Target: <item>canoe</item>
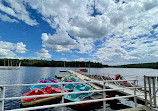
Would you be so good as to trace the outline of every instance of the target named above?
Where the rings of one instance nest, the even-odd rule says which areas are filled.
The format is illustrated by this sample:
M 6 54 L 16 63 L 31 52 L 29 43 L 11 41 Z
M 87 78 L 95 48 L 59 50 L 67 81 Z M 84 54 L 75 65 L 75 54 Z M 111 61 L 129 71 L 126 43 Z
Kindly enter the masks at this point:
M 58 95 L 58 96 L 41 97 L 26 98 L 22 99 L 21 100 L 21 105 L 24 107 L 33 106 L 37 104 L 41 104 L 49 101 L 54 101 L 58 102 L 55 100 L 59 100 L 60 101 L 62 97 L 62 95 Z M 22 95 L 22 96 L 26 96 L 41 95 L 48 94 L 61 93 L 62 91 L 62 89 L 60 88 L 56 88 L 48 86 L 46 88 L 42 89 L 34 89 Z M 67 92 L 65 89 L 64 92 Z

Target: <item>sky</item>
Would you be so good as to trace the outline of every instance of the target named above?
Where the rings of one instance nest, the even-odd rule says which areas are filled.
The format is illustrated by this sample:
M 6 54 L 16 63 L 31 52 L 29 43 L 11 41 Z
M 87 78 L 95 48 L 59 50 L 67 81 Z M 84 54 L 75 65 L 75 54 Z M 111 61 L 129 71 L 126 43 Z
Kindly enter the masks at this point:
M 59 60 L 70 61 L 87 61 L 100 62 L 104 64 L 111 65 L 117 65 L 137 63 L 158 62 L 158 0 L 0 0 L 0 58 L 8 58 L 31 59 Z

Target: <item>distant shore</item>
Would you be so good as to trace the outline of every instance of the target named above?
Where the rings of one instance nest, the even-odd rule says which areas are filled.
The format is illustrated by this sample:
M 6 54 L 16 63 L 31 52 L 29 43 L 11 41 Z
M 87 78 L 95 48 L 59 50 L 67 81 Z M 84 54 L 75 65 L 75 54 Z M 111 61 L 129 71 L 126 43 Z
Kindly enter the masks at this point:
M 21 66 L 27 66 L 44 67 L 83 67 L 87 68 L 91 67 L 96 68 L 107 68 L 105 67 L 110 68 L 143 68 L 158 69 L 158 62 L 148 63 L 131 64 L 123 65 L 111 66 L 107 65 L 103 65 L 103 64 L 98 62 L 82 61 L 62 61 L 48 60 L 44 60 L 40 59 L 42 60 L 32 59 L 10 59 L 4 58 L 6 59 L 0 59 L 0 66 L 16 66 L 17 64 L 21 62 Z
M 32 59 L 34 60 L 26 59 L 0 59 L 0 66 L 15 66 L 19 63 L 21 63 L 21 66 L 29 66 L 44 67 L 87 67 L 102 68 L 106 66 L 104 65 L 101 63 L 96 62 L 92 62 L 88 61 L 89 62 L 81 61 L 59 61 L 49 60 L 51 61 L 47 60 L 42 60 Z M 109 65 L 105 65 L 107 66 Z

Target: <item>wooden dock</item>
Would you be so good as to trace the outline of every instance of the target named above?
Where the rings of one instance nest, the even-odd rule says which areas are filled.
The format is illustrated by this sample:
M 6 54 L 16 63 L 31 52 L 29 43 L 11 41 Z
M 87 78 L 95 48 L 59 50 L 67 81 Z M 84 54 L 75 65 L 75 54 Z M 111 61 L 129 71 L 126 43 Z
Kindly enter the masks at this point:
M 124 88 L 123 90 L 118 90 L 116 91 L 125 95 L 134 95 L 134 90 L 130 89 L 127 87 L 128 88 L 124 87 L 114 84 L 108 83 L 106 84 L 105 84 L 107 88 L 113 89 L 117 89 Z M 75 75 L 81 79 L 81 80 L 86 81 L 96 81 L 98 80 L 92 79 L 78 72 L 70 70 L 68 70 L 68 72 L 74 75 Z M 144 91 L 136 90 L 137 99 L 141 101 L 144 101 L 145 103 L 145 96 Z M 102 88 L 92 83 L 90 84 L 93 88 L 98 89 Z M 149 94 L 147 97 L 147 100 L 149 100 Z M 101 81 L 100 84 L 101 85 L 103 86 L 103 84 Z M 158 97 L 155 98 L 158 100 Z M 158 102 L 157 105 L 158 107 Z
M 0 67 L 0 70 L 19 70 L 21 68 L 19 67 L 13 66 L 11 67 L 8 66 L 4 67 Z

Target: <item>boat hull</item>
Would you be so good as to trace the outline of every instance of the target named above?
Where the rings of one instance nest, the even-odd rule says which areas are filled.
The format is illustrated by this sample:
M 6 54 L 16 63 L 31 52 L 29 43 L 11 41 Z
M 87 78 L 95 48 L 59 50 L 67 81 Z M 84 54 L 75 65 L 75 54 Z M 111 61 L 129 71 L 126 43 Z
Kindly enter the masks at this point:
M 60 96 L 56 96 L 44 98 L 38 100 L 27 102 L 21 102 L 21 107 L 35 106 L 47 104 L 52 103 L 59 103 L 61 101 L 62 95 L 58 95 Z
M 89 109 L 100 108 L 103 104 L 103 102 L 101 101 L 97 102 L 92 102 L 79 104 L 71 106 L 69 106 L 73 109 L 80 109 L 85 110 L 85 111 Z M 84 99 L 83 101 L 91 100 L 96 99 L 102 99 L 103 97 L 103 95 L 102 94 L 94 93 L 94 94 Z M 113 92 L 112 93 L 106 96 L 106 98 L 114 97 L 116 94 L 117 93 Z M 71 101 L 66 99 L 63 101 L 68 102 L 74 102 L 76 101 Z

